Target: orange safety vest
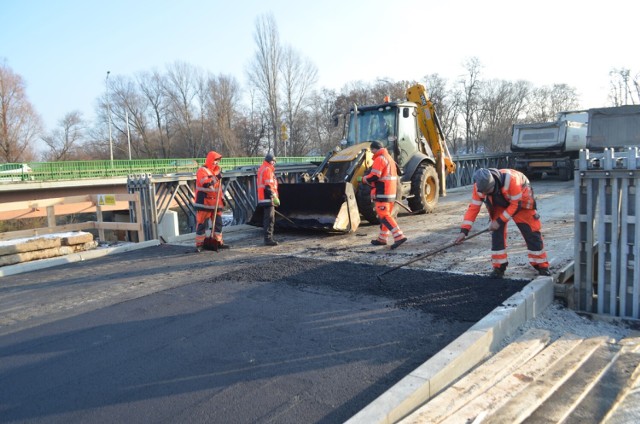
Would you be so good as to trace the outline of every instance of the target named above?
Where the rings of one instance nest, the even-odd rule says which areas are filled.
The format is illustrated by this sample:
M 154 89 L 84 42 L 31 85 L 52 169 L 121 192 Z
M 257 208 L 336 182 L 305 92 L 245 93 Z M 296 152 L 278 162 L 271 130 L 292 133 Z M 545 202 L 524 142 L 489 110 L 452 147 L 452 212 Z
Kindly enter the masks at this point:
M 498 191 L 487 195 L 478 192 L 475 183 L 473 187 L 472 200 L 464 216 L 462 225 L 462 229 L 470 230 L 480 210 L 482 203 L 486 204 L 491 216 L 492 220 L 499 219 L 505 223 L 509 221 L 518 210 L 523 209 L 535 209 L 536 205 L 532 190 L 528 178 L 522 173 L 518 171 L 510 169 L 498 169 L 489 168 L 496 182 Z M 503 210 L 499 216 L 494 216 L 494 211 L 497 209 Z
M 278 182 L 275 176 L 275 168 L 271 163 L 264 161 L 263 163 L 257 172 L 257 187 L 258 205 L 261 206 L 273 205 L 272 197 L 278 197 Z M 267 196 L 267 187 L 269 187 L 271 194 L 271 196 Z
M 394 202 L 396 198 L 397 182 L 397 172 L 395 163 L 389 154 L 386 148 L 381 148 L 373 155 L 373 164 L 370 173 L 363 177 L 363 182 L 372 186 L 371 196 L 375 200 L 381 202 Z
M 194 207 L 198 210 L 216 210 L 216 200 L 218 209 L 224 206 L 222 194 L 218 192 L 222 189 L 222 181 L 221 170 L 219 166 L 213 164 L 214 160 L 222 158 L 217 152 L 210 152 L 207 156 L 204 166 L 200 167 L 196 173 L 196 186 Z

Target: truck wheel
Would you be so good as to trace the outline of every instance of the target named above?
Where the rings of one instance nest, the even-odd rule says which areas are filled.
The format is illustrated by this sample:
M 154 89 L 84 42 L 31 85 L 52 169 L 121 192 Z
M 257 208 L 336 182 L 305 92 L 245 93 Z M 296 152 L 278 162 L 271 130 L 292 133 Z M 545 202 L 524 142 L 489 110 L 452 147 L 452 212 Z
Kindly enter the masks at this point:
M 356 196 L 356 200 L 360 214 L 370 223 L 375 225 L 379 225 L 379 220 L 375 208 L 375 202 L 371 200 L 371 186 L 364 184 L 360 184 L 357 191 Z M 395 205 L 392 214 L 393 217 L 396 218 L 398 214 L 399 206 Z
M 408 200 L 410 209 L 415 213 L 432 213 L 439 200 L 439 181 L 437 173 L 433 165 L 427 163 L 423 163 L 418 167 L 411 180 L 411 196 Z
M 568 181 L 572 179 L 573 175 L 573 169 L 571 166 L 567 166 L 559 169 L 559 176 L 562 181 Z

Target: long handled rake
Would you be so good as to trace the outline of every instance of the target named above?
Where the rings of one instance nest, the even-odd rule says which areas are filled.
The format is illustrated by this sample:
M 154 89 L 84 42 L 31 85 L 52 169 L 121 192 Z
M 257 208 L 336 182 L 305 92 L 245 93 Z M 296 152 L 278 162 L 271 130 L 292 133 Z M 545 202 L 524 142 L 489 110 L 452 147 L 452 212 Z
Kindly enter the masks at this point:
M 443 251 L 456 245 L 457 243 L 453 242 L 433 251 L 428 252 L 421 255 L 409 261 L 385 271 L 386 272 L 381 273 L 376 276 L 379 282 L 383 282 L 381 276 L 385 275 L 403 267 L 412 263 L 419 261 Z M 466 237 L 465 241 L 466 240 L 473 238 L 490 230 L 487 228 L 476 233 L 472 235 Z

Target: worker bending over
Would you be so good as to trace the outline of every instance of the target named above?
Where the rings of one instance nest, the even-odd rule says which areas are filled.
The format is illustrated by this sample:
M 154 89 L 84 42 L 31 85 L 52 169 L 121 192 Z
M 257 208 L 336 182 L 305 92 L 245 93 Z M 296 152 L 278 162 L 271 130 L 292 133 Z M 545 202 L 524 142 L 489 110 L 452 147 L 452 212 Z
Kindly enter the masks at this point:
M 519 171 L 508 169 L 480 168 L 473 174 L 474 183 L 471 202 L 464 216 L 459 236 L 455 240 L 456 245 L 462 243 L 468 234 L 480 210 L 482 203 L 486 204 L 491 220 L 489 228 L 492 233 L 492 252 L 491 259 L 493 270 L 490 275 L 491 278 L 502 278 L 508 265 L 508 258 L 506 249 L 507 223 L 511 218 L 516 223 L 527 245 L 529 262 L 537 270 L 540 275 L 551 276 L 541 233 L 541 226 L 540 217 L 536 209 L 536 203 L 533 192 L 527 177 Z

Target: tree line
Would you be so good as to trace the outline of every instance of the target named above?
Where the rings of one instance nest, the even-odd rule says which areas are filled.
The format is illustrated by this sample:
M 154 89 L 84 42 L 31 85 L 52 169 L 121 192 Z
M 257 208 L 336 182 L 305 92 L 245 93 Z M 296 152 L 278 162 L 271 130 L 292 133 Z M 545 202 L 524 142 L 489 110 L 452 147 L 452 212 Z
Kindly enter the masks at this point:
M 39 116 L 27 97 L 24 80 L 9 67 L 6 61 L 0 63 L 0 162 L 87 160 L 100 159 L 144 159 L 155 158 L 204 157 L 208 151 L 215 150 L 227 157 L 259 156 L 271 151 L 277 156 L 322 156 L 338 144 L 343 135 L 343 126 L 335 124 L 336 117 L 349 111 L 353 104 L 361 105 L 382 103 L 386 95 L 392 100 L 405 99 L 406 88 L 419 82 L 424 84 L 436 108 L 450 151 L 455 154 L 509 151 L 512 125 L 516 123 L 553 121 L 558 112 L 579 109 L 579 97 L 575 88 L 563 83 L 537 87 L 527 81 L 483 79 L 481 61 L 474 57 L 463 62 L 464 74 L 453 82 L 437 74 L 426 74 L 419 80 L 394 81 L 381 77 L 373 81 L 348 82 L 340 91 L 317 87 L 318 71 L 314 64 L 291 46 L 282 42 L 273 16 L 268 14 L 257 17 L 254 31 L 255 51 L 246 72 L 247 87 L 243 87 L 234 75 L 214 75 L 188 63 L 178 62 L 167 65 L 165 69 L 148 71 L 129 76 L 107 77 L 105 91 L 96 101 L 96 119 L 91 123 L 77 110 L 66 113 L 55 128 L 45 132 Z M 632 75 L 630 69 L 612 69 L 610 99 L 612 106 L 640 103 L 640 74 Z M 47 149 L 38 157 L 35 146 L 41 139 Z

